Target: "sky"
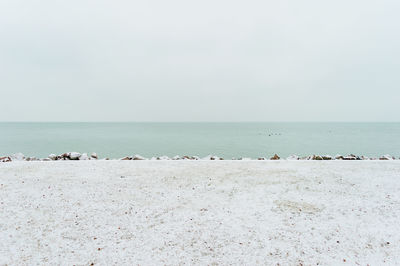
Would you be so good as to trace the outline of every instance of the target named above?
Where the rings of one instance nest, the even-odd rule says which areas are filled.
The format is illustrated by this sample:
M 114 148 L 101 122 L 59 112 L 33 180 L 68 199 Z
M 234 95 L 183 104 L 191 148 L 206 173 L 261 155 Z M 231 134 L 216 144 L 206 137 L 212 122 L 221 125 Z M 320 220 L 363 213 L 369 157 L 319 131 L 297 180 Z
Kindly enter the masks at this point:
M 244 1 L 226 0 L 148 0 L 144 1 L 102 0 L 0 0 L 0 121 L 241 121 L 400 121 L 400 0 L 338 0 L 332 1 L 310 0 L 248 0 Z

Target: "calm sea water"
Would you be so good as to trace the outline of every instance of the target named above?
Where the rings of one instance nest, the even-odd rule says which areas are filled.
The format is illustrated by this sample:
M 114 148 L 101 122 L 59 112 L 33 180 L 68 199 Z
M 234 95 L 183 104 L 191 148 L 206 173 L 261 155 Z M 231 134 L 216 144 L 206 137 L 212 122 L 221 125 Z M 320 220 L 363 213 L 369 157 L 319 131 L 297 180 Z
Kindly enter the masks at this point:
M 51 153 L 61 154 L 68 151 L 89 152 L 97 152 L 100 157 L 118 158 L 127 155 L 139 154 L 148 157 L 165 155 L 169 156 L 180 155 L 189 155 L 206 156 L 210 154 L 221 156 L 225 158 L 270 156 L 277 152 L 282 158 L 293 154 L 299 155 L 326 154 L 334 155 L 339 154 L 347 155 L 351 153 L 359 155 L 374 156 L 389 154 L 400 157 L 400 123 L 0 123 L 0 155 L 6 155 L 21 152 L 28 156 L 46 157 Z

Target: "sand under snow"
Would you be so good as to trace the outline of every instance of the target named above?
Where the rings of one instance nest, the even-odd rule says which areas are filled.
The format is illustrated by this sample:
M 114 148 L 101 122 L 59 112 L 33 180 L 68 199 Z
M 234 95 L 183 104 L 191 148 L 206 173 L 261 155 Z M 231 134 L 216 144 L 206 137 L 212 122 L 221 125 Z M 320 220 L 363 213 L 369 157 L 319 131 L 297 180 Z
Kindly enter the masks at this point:
M 64 161 L 60 162 L 16 162 L 0 164 L 0 264 L 21 265 L 48 264 L 104 265 L 123 264 L 156 265 L 201 264 L 237 265 L 272 264 L 288 265 L 299 264 L 346 264 L 375 265 L 400 263 L 400 161 L 161 161 Z

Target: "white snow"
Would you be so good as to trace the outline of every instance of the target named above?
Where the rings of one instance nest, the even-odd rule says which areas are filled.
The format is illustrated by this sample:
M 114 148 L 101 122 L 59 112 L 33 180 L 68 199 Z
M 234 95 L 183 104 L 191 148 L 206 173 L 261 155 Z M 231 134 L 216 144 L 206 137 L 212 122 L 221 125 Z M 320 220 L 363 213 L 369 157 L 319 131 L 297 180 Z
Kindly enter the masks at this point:
M 393 265 L 400 261 L 400 231 L 398 227 L 400 216 L 400 161 L 159 161 L 87 161 L 20 162 L 0 163 L 0 264 L 19 265 L 91 265 L 160 265 L 196 264 L 245 265 L 266 264 L 270 265 L 327 264 Z

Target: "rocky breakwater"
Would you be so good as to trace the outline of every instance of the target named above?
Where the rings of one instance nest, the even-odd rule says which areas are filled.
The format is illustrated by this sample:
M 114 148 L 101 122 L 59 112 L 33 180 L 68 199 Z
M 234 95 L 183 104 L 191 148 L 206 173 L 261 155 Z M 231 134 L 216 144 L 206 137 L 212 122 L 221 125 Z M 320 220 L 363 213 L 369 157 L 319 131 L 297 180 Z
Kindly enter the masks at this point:
M 52 154 L 45 158 L 27 157 L 21 153 L 17 153 L 9 156 L 0 156 L 0 162 L 25 161 L 75 161 L 96 160 L 100 159 L 96 153 L 92 153 L 89 155 L 86 153 L 72 152 L 69 152 L 58 155 Z M 340 155 L 333 156 L 327 155 L 315 155 L 300 157 L 296 155 L 292 155 L 286 158 L 286 160 L 313 160 L 320 161 L 343 160 L 347 161 L 362 160 L 396 160 L 396 158 L 390 155 L 385 155 L 373 158 L 351 154 L 346 156 Z M 117 160 L 131 161 L 150 160 L 191 160 L 216 161 L 225 160 L 222 157 L 211 155 L 201 158 L 197 156 L 180 156 L 178 155 L 173 157 L 163 156 L 148 158 L 138 155 L 126 156 Z M 232 160 L 262 160 L 268 161 L 267 157 L 259 157 L 255 159 L 243 157 L 229 159 Z M 271 160 L 283 160 L 277 153 L 268 159 Z M 109 158 L 104 158 L 100 160 L 109 160 Z

